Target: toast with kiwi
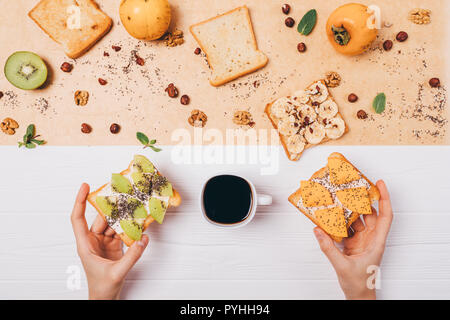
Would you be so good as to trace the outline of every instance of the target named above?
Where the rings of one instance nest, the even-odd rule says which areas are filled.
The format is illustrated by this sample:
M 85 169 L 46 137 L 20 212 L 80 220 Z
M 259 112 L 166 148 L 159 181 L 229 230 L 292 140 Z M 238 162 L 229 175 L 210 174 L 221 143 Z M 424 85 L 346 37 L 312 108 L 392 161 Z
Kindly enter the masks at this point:
M 207 57 L 208 62 L 212 72 L 210 83 L 214 86 L 220 86 L 235 79 L 255 71 L 265 66 L 269 59 L 258 48 L 252 25 L 248 8 L 243 6 L 194 25 L 190 26 L 190 31 Z
M 372 214 L 372 203 L 379 200 L 380 196 L 378 188 L 368 179 L 340 153 L 332 153 L 328 158 L 328 162 L 326 166 L 315 172 L 309 180 L 301 181 L 301 185 L 299 189 L 289 196 L 289 201 L 314 223 L 330 235 L 335 241 L 340 242 L 344 238 L 349 236 L 348 228 L 358 219 L 361 214 Z
M 35 21 L 37 25 L 55 41 L 61 44 L 67 56 L 74 59 L 78 58 L 86 52 L 109 31 L 112 25 L 112 19 L 99 9 L 99 6 L 92 0 L 41 0 L 28 14 L 31 19 Z
M 339 111 L 339 108 L 328 88 L 324 80 L 319 80 L 314 82 L 304 90 L 300 90 L 287 97 L 282 97 L 266 105 L 265 113 L 279 134 L 280 141 L 290 161 L 298 161 L 305 150 L 312 147 L 329 141 L 338 139 L 349 131 L 348 127 Z
M 128 168 L 120 173 L 112 174 L 111 181 L 95 191 L 89 194 L 88 199 L 89 202 L 105 220 L 108 224 L 120 237 L 127 246 L 130 246 L 133 242 L 141 239 L 143 232 L 154 220 L 161 224 L 164 219 L 166 211 L 169 207 L 178 207 L 181 203 L 181 197 L 171 184 L 155 167 L 146 157 L 140 155 L 136 155 Z

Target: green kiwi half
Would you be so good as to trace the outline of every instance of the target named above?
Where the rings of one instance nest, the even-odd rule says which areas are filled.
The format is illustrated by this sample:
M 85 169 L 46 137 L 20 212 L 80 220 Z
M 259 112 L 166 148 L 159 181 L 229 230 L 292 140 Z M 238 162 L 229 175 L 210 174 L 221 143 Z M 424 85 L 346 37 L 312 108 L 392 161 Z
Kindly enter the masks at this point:
M 20 51 L 12 54 L 7 60 L 4 69 L 5 76 L 10 83 L 18 88 L 26 90 L 30 90 L 38 88 L 44 84 L 47 78 L 48 72 L 45 62 L 35 53 L 24 51 Z

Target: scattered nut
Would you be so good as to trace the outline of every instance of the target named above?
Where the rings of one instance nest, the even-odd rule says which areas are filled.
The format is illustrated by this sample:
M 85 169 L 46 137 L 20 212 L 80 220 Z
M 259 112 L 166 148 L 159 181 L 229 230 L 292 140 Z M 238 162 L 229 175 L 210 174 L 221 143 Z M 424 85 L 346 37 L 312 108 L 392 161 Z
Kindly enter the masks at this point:
M 165 42 L 166 46 L 170 47 L 174 47 L 178 45 L 180 45 L 184 43 L 184 36 L 183 31 L 176 29 L 173 33 L 169 32 L 165 35 L 163 39 Z
M 431 78 L 429 81 L 429 85 L 433 88 L 437 88 L 440 87 L 440 79 L 438 78 Z
M 431 16 L 431 11 L 427 9 L 415 8 L 409 12 L 408 19 L 414 23 L 417 24 L 429 24 L 431 21 L 430 14 Z
M 141 57 L 136 54 L 135 55 L 136 63 L 141 66 L 144 66 L 145 64 L 145 60 Z
M 368 118 L 368 117 L 367 113 L 363 110 L 359 110 L 357 113 L 357 118 L 363 120 Z
M 252 115 L 247 111 L 236 111 L 234 114 L 233 118 L 233 122 L 238 125 L 250 125 L 250 123 L 254 123 L 252 120 Z
M 0 93 L 0 100 L 4 95 L 4 94 L 1 90 Z
M 291 8 L 289 4 L 284 4 L 282 7 L 282 12 L 287 15 L 288 14 L 289 14 Z
M 207 117 L 205 113 L 197 109 L 196 109 L 191 112 L 191 116 L 188 118 L 188 122 L 191 126 L 196 127 L 203 127 L 205 126 L 207 121 Z
M 348 100 L 349 102 L 353 103 L 357 101 L 358 100 L 358 96 L 356 94 L 352 93 L 350 95 L 349 93 Z
M 285 25 L 290 28 L 292 28 L 294 25 L 295 24 L 295 20 L 293 18 L 289 17 L 285 19 Z
M 105 79 L 99 78 L 98 77 L 98 81 L 101 86 L 102 84 L 102 86 L 107 84 L 107 81 Z
M 199 55 L 201 53 L 201 49 L 197 47 L 194 52 L 195 55 Z
M 110 56 L 108 52 L 104 51 L 103 56 L 108 57 Z
M 85 106 L 88 102 L 89 96 L 89 92 L 80 90 L 77 90 L 74 95 L 75 104 L 78 106 Z
M 113 123 L 113 125 L 112 123 L 110 127 L 110 131 L 112 134 L 116 134 L 119 133 L 119 132 L 121 128 L 119 127 L 121 126 L 115 123 Z
M 117 52 L 121 50 L 121 47 L 120 46 L 112 45 L 112 49 Z
M 190 101 L 190 99 L 188 95 L 183 95 L 180 100 L 180 103 L 183 105 L 188 105 Z
M 341 81 L 341 78 L 339 74 L 335 72 L 331 71 L 330 71 L 325 74 L 326 78 L 325 77 L 325 82 L 328 87 L 333 88 L 339 86 Z
M 298 51 L 302 53 L 306 51 L 307 48 L 305 43 L 302 42 L 298 44 L 297 47 Z
M 384 40 L 383 47 L 385 51 L 387 51 L 391 50 L 393 46 L 393 42 L 390 40 L 386 40 L 385 42 Z
M 81 132 L 87 134 L 91 133 L 92 129 L 92 128 L 89 124 L 85 123 L 82 123 L 81 126 Z
M 14 135 L 15 133 L 15 129 L 19 128 L 19 126 L 18 122 L 13 119 L 8 117 L 8 118 L 3 119 L 3 120 L 0 124 L 1 130 L 6 134 L 10 135 Z
M 65 62 L 61 65 L 60 69 L 64 72 L 67 72 L 68 73 L 72 71 L 73 67 L 73 65 L 67 62 Z
M 169 96 L 169 97 L 174 98 L 176 98 L 178 95 L 178 89 L 174 86 L 173 82 L 172 84 L 171 82 L 165 90 L 165 92 L 167 92 Z
M 398 33 L 396 37 L 397 41 L 402 42 L 406 41 L 408 38 L 408 34 L 406 32 L 402 31 Z

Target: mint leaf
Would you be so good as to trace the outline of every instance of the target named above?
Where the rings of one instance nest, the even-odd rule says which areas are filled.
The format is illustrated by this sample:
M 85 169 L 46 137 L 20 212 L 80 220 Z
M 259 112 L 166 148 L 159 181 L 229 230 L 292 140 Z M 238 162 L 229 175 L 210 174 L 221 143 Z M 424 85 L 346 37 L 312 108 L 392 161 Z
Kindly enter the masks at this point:
M 379 93 L 374 99 L 372 105 L 372 106 L 374 110 L 377 114 L 382 114 L 380 113 L 384 112 L 386 104 L 386 95 L 383 93 Z
M 145 134 L 141 132 L 137 132 L 136 135 L 137 139 L 145 146 L 148 145 L 149 141 L 149 139 Z
M 32 142 L 38 145 L 42 145 L 46 143 L 44 140 L 31 139 L 31 143 Z
M 35 132 L 35 126 L 34 124 L 30 124 L 27 128 L 26 132 L 26 136 L 32 138 L 34 136 Z
M 317 21 L 317 12 L 315 9 L 311 9 L 305 14 L 299 23 L 297 28 L 298 32 L 306 36 L 310 34 L 315 26 Z
M 148 143 L 152 145 L 156 143 L 156 140 L 154 139 L 150 141 L 150 142 Z
M 31 143 L 28 143 L 24 146 L 29 149 L 33 149 L 37 147 L 36 146 L 35 144 L 30 142 Z
M 163 150 L 162 149 L 155 147 L 151 145 L 148 146 L 155 152 L 159 152 Z

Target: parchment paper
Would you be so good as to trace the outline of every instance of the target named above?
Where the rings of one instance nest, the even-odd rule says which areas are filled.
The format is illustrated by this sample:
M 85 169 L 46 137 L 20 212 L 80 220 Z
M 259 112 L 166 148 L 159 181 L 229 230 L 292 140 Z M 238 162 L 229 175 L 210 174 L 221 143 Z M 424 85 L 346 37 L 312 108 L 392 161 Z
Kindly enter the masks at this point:
M 338 6 L 349 1 L 327 0 L 226 0 L 170 0 L 173 10 L 172 28 L 184 30 L 186 43 L 170 49 L 161 41 L 146 42 L 133 39 L 121 25 L 118 11 L 120 0 L 97 1 L 101 7 L 114 21 L 113 29 L 86 54 L 75 61 L 67 58 L 59 45 L 49 38 L 26 14 L 38 0 L 1 0 L 0 17 L 0 59 L 2 67 L 8 56 L 15 51 L 26 50 L 35 52 L 45 59 L 50 69 L 49 83 L 43 90 L 25 91 L 15 88 L 1 74 L 0 89 L 5 95 L 0 100 L 0 118 L 12 117 L 21 124 L 15 135 L 9 136 L 0 132 L 0 145 L 16 144 L 21 139 L 29 123 L 36 123 L 37 132 L 51 145 L 124 145 L 137 144 L 136 131 L 142 131 L 162 144 L 175 144 L 171 137 L 174 130 L 182 128 L 193 131 L 187 120 L 192 109 L 200 109 L 206 113 L 208 120 L 204 129 L 217 129 L 221 131 L 240 128 L 231 121 L 235 110 L 247 110 L 252 113 L 257 129 L 268 129 L 272 127 L 263 113 L 265 105 L 274 99 L 305 87 L 329 71 L 337 71 L 343 80 L 340 86 L 331 90 L 350 129 L 348 135 L 333 143 L 370 145 L 387 144 L 450 144 L 448 133 L 448 110 L 446 97 L 448 46 L 444 46 L 447 38 L 448 3 L 444 0 L 386 0 L 359 1 L 365 4 L 378 4 L 382 10 L 382 19 L 393 23 L 392 27 L 380 30 L 379 38 L 368 53 L 357 57 L 346 57 L 339 54 L 329 44 L 325 34 L 325 23 L 330 13 Z M 204 56 L 193 55 L 197 44 L 187 29 L 192 24 L 245 4 L 249 7 L 259 47 L 269 58 L 269 64 L 263 69 L 218 88 L 211 87 L 208 80 L 210 73 Z M 309 9 L 314 8 L 318 11 L 318 22 L 312 33 L 306 37 L 299 34 L 295 28 L 287 28 L 284 23 L 286 17 L 281 10 L 282 4 L 288 2 L 292 8 L 290 15 L 298 22 Z M 428 25 L 417 25 L 407 20 L 408 11 L 417 7 L 430 9 L 432 22 Z M 186 94 L 192 99 L 188 106 L 181 105 L 179 99 L 170 99 L 164 90 L 169 83 L 175 83 L 181 95 Z M 386 111 L 381 115 L 375 114 L 370 105 L 378 92 L 385 92 L 388 101 Z M 75 105 L 73 95 L 76 90 L 87 90 L 90 94 L 89 104 L 83 107 Z M 440 77 L 443 88 L 431 89 L 427 81 L 433 77 Z M 58 68 L 65 60 L 75 65 L 72 73 L 64 73 Z M 394 39 L 394 48 L 389 52 L 383 51 L 381 45 L 385 39 Z M 403 43 L 395 42 L 395 35 L 402 30 L 409 34 L 409 39 Z M 109 131 L 110 123 L 119 123 L 122 128 L 120 134 L 112 135 Z M 93 127 L 92 133 L 83 135 L 79 129 L 84 121 Z M 362 108 L 370 115 L 368 120 L 358 120 L 355 113 Z M 359 95 L 359 102 L 352 104 L 346 100 L 350 92 Z M 133 51 L 146 60 L 144 66 L 136 65 Z M 307 51 L 301 54 L 296 50 L 298 42 L 306 42 Z M 109 81 L 105 87 L 98 84 L 99 76 Z M 112 45 L 122 46 L 118 53 L 111 49 Z

